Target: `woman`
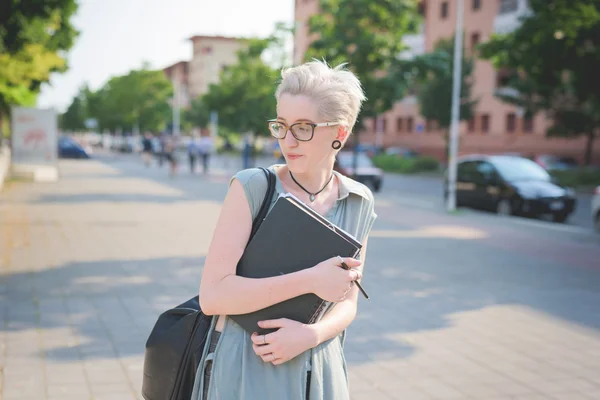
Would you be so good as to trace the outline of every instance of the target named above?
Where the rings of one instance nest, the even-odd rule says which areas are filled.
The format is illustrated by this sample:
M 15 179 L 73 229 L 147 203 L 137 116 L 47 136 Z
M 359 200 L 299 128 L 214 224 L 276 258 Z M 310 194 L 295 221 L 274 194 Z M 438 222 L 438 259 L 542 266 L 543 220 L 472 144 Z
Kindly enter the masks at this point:
M 169 164 L 169 175 L 172 179 L 176 175 L 177 171 L 178 161 L 176 152 L 177 150 L 177 138 L 173 136 L 167 137 L 165 142 L 164 151 L 165 157 Z
M 325 260 L 314 267 L 295 273 L 266 279 L 250 279 L 236 276 L 236 266 L 247 244 L 253 217 L 257 214 L 267 188 L 267 180 L 260 169 L 248 169 L 237 173 L 231 181 L 206 260 L 200 287 L 200 305 L 206 314 L 215 316 L 196 378 L 192 400 L 250 400 L 261 399 L 318 400 L 349 399 L 348 381 L 343 353 L 344 332 L 356 315 L 358 291 L 353 282 L 361 278 L 366 247 L 362 252 L 360 260 L 344 259 L 350 270 L 342 269 L 340 257 Z M 277 119 L 268 122 L 269 131 L 279 142 L 287 164 L 269 167 L 276 173 L 276 189 L 271 206 L 281 192 L 290 192 L 321 214 L 353 235 L 365 245 L 375 217 L 372 194 L 365 186 L 333 171 L 335 156 L 348 138 L 365 98 L 359 80 L 342 66 L 332 69 L 324 63 L 315 61 L 284 71 L 277 92 Z M 227 316 L 255 311 L 306 293 L 313 293 L 328 301 L 335 302 L 335 306 L 317 324 L 307 325 L 285 319 L 260 322 L 262 328 L 278 328 L 276 332 L 265 335 L 249 334 Z

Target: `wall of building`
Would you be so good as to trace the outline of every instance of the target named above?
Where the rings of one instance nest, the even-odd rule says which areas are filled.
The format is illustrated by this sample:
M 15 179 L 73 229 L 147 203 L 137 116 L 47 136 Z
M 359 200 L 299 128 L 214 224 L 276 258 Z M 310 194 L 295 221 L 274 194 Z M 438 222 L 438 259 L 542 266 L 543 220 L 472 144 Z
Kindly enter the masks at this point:
M 181 61 L 168 67 L 163 70 L 168 78 L 173 84 L 175 89 L 178 93 L 175 97 L 177 104 L 180 108 L 185 108 L 189 107 L 191 101 L 188 81 L 189 79 L 189 62 L 185 61 Z
M 475 63 L 472 91 L 473 97 L 478 99 L 474 121 L 470 124 L 466 122 L 460 123 L 461 144 L 460 153 L 480 152 L 485 153 L 516 152 L 527 154 L 543 154 L 548 153 L 573 156 L 581 160 L 584 153 L 585 139 L 550 139 L 545 136 L 550 121 L 540 112 L 530 123 L 522 118 L 520 110 L 497 99 L 494 94 L 499 88 L 497 84 L 498 73 L 489 62 L 477 59 Z M 396 103 L 392 109 L 381 116 L 385 123 L 376 124 L 372 119 L 365 121 L 366 130 L 360 133 L 361 141 L 371 143 L 381 143 L 385 146 L 405 146 L 445 159 L 445 144 L 444 133 L 429 124 L 420 116 L 417 101 L 413 95 Z M 464 0 L 464 46 L 469 54 L 476 56 L 472 49 L 474 34 L 478 34 L 479 42 L 484 42 L 495 32 L 505 32 L 517 28 L 519 16 L 527 12 L 527 0 L 513 0 L 516 5 L 516 12 L 500 14 L 500 0 L 479 0 L 480 6 L 478 10 L 473 9 L 474 0 Z M 407 37 L 405 41 L 411 46 L 411 55 L 432 51 L 436 43 L 443 38 L 453 38 L 455 29 L 457 0 L 423 0 L 425 22 L 421 33 Z M 310 16 L 318 11 L 318 0 L 296 0 L 296 26 L 294 60 L 296 64 L 300 63 L 311 40 L 307 35 L 307 22 Z M 600 140 L 594 148 L 594 161 L 600 164 Z M 514 119 L 514 130 L 509 132 L 508 119 Z M 447 16 L 442 18 L 443 3 L 447 3 Z M 376 126 L 384 127 L 384 133 L 375 134 Z M 408 131 L 407 126 L 412 126 L 412 131 Z
M 304 55 L 306 52 L 311 42 L 315 39 L 315 35 L 309 35 L 308 19 L 319 11 L 319 0 L 295 0 L 295 18 L 294 16 L 295 23 L 294 48 L 293 61 L 295 65 L 302 63 Z
M 207 92 L 210 84 L 218 83 L 219 75 L 224 66 L 237 63 L 237 51 L 242 48 L 242 43 L 238 40 L 234 38 L 214 37 L 206 37 L 202 36 L 192 38 L 193 48 L 193 56 L 190 62 L 189 73 L 189 88 L 191 97 L 194 98 L 202 95 Z

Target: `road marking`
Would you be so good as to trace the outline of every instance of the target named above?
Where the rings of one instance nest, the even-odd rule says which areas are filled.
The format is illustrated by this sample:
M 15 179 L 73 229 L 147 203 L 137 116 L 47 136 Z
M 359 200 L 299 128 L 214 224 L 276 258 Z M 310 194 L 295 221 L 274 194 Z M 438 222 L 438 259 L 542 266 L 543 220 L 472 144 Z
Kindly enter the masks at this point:
M 537 220 L 530 220 L 518 217 L 510 217 L 506 219 L 506 220 L 514 223 L 529 226 L 545 229 L 550 229 L 564 232 L 584 234 L 589 234 L 594 232 L 590 229 L 588 229 L 583 227 L 567 225 L 562 224 L 553 222 L 549 222 Z
M 387 194 L 385 197 L 376 197 L 376 206 L 391 206 L 394 204 L 404 206 L 414 207 L 431 210 L 440 208 L 435 204 L 435 202 L 413 197 L 406 197 L 399 193 L 396 196 Z
M 427 226 L 409 230 L 374 230 L 370 233 L 370 237 L 387 238 L 446 238 L 466 240 L 481 239 L 488 237 L 490 235 L 483 230 L 464 226 L 448 225 L 437 225 L 435 226 Z
M 469 208 L 460 208 L 460 210 L 468 214 L 484 216 L 486 218 L 501 218 L 505 221 L 526 226 L 544 229 L 548 229 L 563 232 L 589 235 L 596 233 L 592 229 L 583 227 L 540 220 L 533 220 L 520 217 L 503 217 L 483 211 Z M 376 197 L 376 206 L 381 207 L 390 207 L 394 205 L 413 207 L 429 210 L 437 210 L 444 211 L 443 205 L 433 201 L 414 197 L 406 197 L 399 193 L 397 194 L 387 194 L 384 196 Z

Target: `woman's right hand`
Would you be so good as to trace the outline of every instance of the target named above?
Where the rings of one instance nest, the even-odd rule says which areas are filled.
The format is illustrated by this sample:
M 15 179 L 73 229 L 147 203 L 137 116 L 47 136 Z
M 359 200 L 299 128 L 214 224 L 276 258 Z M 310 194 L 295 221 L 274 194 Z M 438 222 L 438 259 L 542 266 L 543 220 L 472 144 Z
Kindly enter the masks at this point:
M 314 276 L 312 277 L 313 287 L 312 292 L 323 299 L 330 302 L 339 302 L 343 300 L 352 287 L 354 281 L 362 279 L 362 272 L 356 268 L 362 265 L 362 261 L 352 258 L 333 257 L 318 264 L 312 268 Z M 341 260 L 351 269 L 346 270 L 341 267 Z

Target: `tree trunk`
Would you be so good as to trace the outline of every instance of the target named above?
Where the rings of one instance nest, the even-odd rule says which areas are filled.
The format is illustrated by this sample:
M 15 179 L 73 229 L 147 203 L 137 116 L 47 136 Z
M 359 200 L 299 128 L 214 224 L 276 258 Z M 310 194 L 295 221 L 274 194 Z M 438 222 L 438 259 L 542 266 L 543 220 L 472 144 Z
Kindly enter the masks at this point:
M 595 137 L 595 133 L 593 130 L 587 133 L 587 141 L 585 151 L 584 159 L 584 163 L 585 167 L 590 165 L 592 160 L 591 161 L 593 146 Z

